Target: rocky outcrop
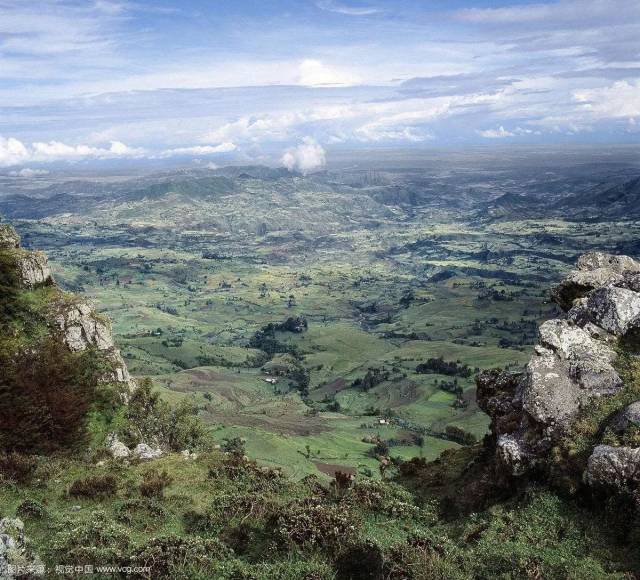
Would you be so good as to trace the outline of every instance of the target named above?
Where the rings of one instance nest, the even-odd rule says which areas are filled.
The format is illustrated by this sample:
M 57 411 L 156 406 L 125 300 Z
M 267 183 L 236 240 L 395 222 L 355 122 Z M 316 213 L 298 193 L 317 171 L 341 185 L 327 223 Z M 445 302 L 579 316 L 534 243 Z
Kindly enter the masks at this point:
M 591 252 L 581 256 L 578 260 L 576 269 L 571 272 L 559 285 L 552 289 L 551 295 L 554 301 L 564 309 L 568 310 L 576 299 L 584 296 L 591 291 L 598 288 L 614 285 L 624 285 L 640 273 L 640 263 L 627 256 L 619 256 L 598 252 Z
M 57 328 L 60 332 L 63 340 L 70 350 L 77 352 L 93 347 L 104 352 L 111 363 L 109 372 L 104 380 L 128 384 L 131 389 L 135 388 L 135 381 L 131 377 L 119 350 L 115 347 L 112 335 L 110 322 L 104 317 L 96 313 L 94 309 L 89 303 L 76 299 L 62 297 L 51 304 L 51 316 L 54 320 Z
M 28 251 L 20 247 L 20 238 L 12 227 L 0 224 L 0 248 L 8 257 L 8 263 L 17 269 L 18 278 L 17 283 L 27 290 L 42 285 L 49 285 L 55 288 L 54 296 L 43 310 L 48 323 L 53 333 L 60 335 L 62 341 L 71 351 L 78 352 L 94 347 L 103 352 L 109 363 L 109 369 L 104 377 L 104 381 L 123 383 L 131 389 L 135 388 L 136 384 L 129 374 L 125 363 L 113 340 L 110 323 L 106 318 L 98 314 L 90 303 L 67 294 L 56 288 L 45 253 L 35 251 Z
M 49 285 L 53 284 L 53 279 L 51 271 L 48 264 L 47 256 L 41 252 L 29 252 L 16 250 L 21 281 L 24 287 L 31 288 L 40 285 Z
M 24 523 L 18 518 L 4 518 L 0 520 L 0 578 L 8 578 L 45 576 L 45 567 L 40 559 L 31 549 L 24 533 Z
M 51 271 L 49 267 L 47 257 L 44 253 L 35 251 L 26 251 L 20 247 L 20 238 L 16 231 L 10 226 L 6 225 L 0 225 L 0 250 L 9 251 L 13 265 L 17 271 L 19 282 L 22 287 L 29 288 L 45 284 L 53 284 L 53 279 Z
M 547 321 L 539 327 L 539 342 L 523 374 L 516 374 L 493 371 L 481 373 L 477 380 L 478 405 L 492 417 L 491 427 L 497 463 L 508 476 L 520 476 L 535 468 L 545 467 L 549 450 L 568 433 L 581 410 L 594 399 L 614 395 L 624 387 L 623 382 L 615 367 L 618 340 L 636 332 L 640 325 L 640 263 L 627 256 L 616 256 L 600 253 L 589 253 L 580 258 L 576 269 L 552 291 L 552 296 L 566 312 L 566 317 Z M 614 485 L 634 479 L 640 450 L 602 445 L 595 447 L 584 480 L 591 485 Z M 640 423 L 640 401 L 626 408 L 611 421 L 611 429 L 621 431 Z
M 20 237 L 15 230 L 11 226 L 4 224 L 0 224 L 0 249 L 15 249 L 20 247 Z

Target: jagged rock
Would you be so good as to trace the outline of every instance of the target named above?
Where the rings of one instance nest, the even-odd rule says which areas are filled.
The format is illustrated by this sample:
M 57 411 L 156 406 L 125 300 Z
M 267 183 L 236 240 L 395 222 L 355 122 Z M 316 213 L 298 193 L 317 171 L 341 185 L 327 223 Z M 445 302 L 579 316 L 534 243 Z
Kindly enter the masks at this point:
M 615 415 L 608 425 L 609 428 L 616 433 L 623 433 L 633 427 L 640 427 L 640 401 L 633 402 Z
M 590 315 L 593 321 L 605 330 L 619 336 L 626 334 L 633 326 L 640 315 L 640 294 L 625 288 L 607 287 L 594 290 L 588 297 L 587 306 Z
M 590 485 L 596 487 L 610 487 L 620 491 L 627 487 L 637 485 L 640 481 L 640 448 L 614 447 L 607 445 L 597 445 L 589 458 L 584 480 Z
M 126 365 L 119 351 L 115 348 L 109 321 L 96 313 L 92 306 L 85 302 L 78 300 L 71 301 L 67 299 L 62 299 L 55 302 L 52 307 L 53 315 L 56 325 L 61 332 L 64 341 L 70 350 L 77 352 L 82 351 L 92 346 L 104 352 L 111 361 L 110 371 L 104 380 L 127 384 L 131 390 L 136 388 L 135 380 L 130 376 Z
M 126 445 L 120 441 L 115 433 L 109 435 L 106 442 L 106 447 L 114 458 L 119 459 L 123 459 L 129 457 L 131 453 L 130 449 Z
M 589 292 L 595 289 L 611 285 L 625 284 L 625 277 L 640 272 L 640 263 L 627 256 L 619 256 L 598 252 L 592 252 L 583 255 L 578 259 L 577 266 L 561 283 L 552 289 L 551 294 L 554 301 L 565 310 L 569 310 L 575 300 L 584 296 Z
M 149 444 L 141 443 L 134 448 L 133 452 L 133 456 L 139 459 L 144 460 L 149 460 L 156 459 L 162 456 L 163 454 L 162 450 L 158 448 L 155 449 L 148 445 Z
M 478 405 L 491 416 L 492 437 L 495 442 L 497 464 L 510 475 L 522 475 L 532 467 L 544 467 L 549 449 L 567 434 L 582 409 L 595 398 L 613 395 L 623 387 L 623 382 L 614 365 L 617 357 L 615 346 L 620 337 L 630 338 L 629 332 L 640 330 L 640 294 L 630 288 L 640 276 L 640 264 L 631 258 L 600 253 L 591 253 L 579 258 L 577 268 L 554 290 L 555 298 L 566 308 L 571 305 L 566 318 L 547 321 L 539 328 L 539 341 L 523 375 L 518 378 L 506 373 L 481 374 L 477 379 Z M 631 407 L 613 423 L 620 426 L 640 420 L 640 405 Z
M 57 325 L 62 332 L 65 343 L 72 351 L 82 351 L 91 346 L 95 346 L 100 350 L 107 350 L 114 347 L 111 331 L 107 322 L 96 315 L 92 307 L 85 302 L 77 301 L 59 301 L 53 306 L 57 311 L 55 318 Z
M 24 533 L 24 523 L 18 518 L 5 518 L 0 521 L 0 578 L 7 578 L 41 576 L 45 574 L 45 568 L 39 557 L 30 548 Z
M 16 250 L 17 254 L 17 260 L 22 286 L 29 288 L 44 284 L 51 284 L 53 280 L 46 255 L 41 252 L 28 252 L 21 250 Z
M 14 228 L 6 224 L 2 224 L 0 227 L 0 249 L 15 249 L 20 247 L 20 237 L 17 233 Z

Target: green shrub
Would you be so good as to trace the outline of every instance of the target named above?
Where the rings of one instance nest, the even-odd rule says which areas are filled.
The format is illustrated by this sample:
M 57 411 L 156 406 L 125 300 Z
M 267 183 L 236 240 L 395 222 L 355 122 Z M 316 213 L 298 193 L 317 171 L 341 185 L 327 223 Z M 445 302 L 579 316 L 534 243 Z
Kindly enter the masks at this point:
M 328 548 L 336 548 L 356 539 L 359 533 L 361 523 L 358 517 L 346 510 L 341 506 L 327 505 L 310 500 L 299 502 L 293 502 L 284 508 L 276 515 L 272 524 L 275 536 L 283 547 L 292 542 L 298 546 Z
M 155 469 L 151 469 L 144 474 L 142 483 L 140 485 L 140 492 L 144 497 L 151 498 L 162 498 L 164 494 L 164 490 L 172 483 L 173 479 L 166 470 L 160 471 Z
M 232 557 L 232 552 L 217 539 L 193 537 L 183 538 L 176 536 L 170 536 L 159 538 L 154 538 L 134 551 L 130 559 L 130 566 L 149 568 L 149 572 L 144 572 L 143 577 L 152 579 L 161 578 L 201 578 L 212 577 L 204 575 L 209 573 L 216 562 Z
M 118 481 L 116 477 L 110 474 L 91 476 L 83 479 L 75 480 L 71 485 L 69 489 L 69 495 L 73 497 L 78 497 L 90 499 L 103 498 L 113 496 L 117 493 L 118 487 Z
M 117 521 L 125 525 L 139 527 L 145 529 L 156 526 L 167 518 L 168 512 L 157 500 L 149 498 L 132 498 L 119 503 L 115 508 L 116 517 Z
M 417 519 L 420 515 L 420 510 L 414 505 L 412 495 L 405 489 L 394 483 L 368 479 L 364 479 L 355 482 L 345 495 L 342 503 L 357 509 L 365 509 L 372 512 L 398 518 L 406 518 Z
M 62 519 L 57 525 L 57 530 L 48 546 L 52 560 L 59 564 L 66 564 L 79 565 L 83 564 L 118 565 L 122 563 L 126 557 L 130 548 L 130 535 L 128 529 L 115 522 L 102 511 L 94 511 L 87 520 L 79 521 L 69 518 Z
M 16 515 L 25 519 L 41 519 L 47 516 L 47 511 L 44 505 L 36 500 L 26 499 L 16 508 Z
M 174 408 L 160 398 L 159 392 L 153 392 L 153 385 L 150 379 L 143 379 L 131 397 L 125 412 L 124 424 L 120 429 L 121 438 L 127 445 L 132 446 L 143 441 L 155 441 L 175 451 L 201 449 L 207 447 L 211 442 L 208 433 L 201 420 L 197 417 L 198 409 L 194 402 L 184 399 Z

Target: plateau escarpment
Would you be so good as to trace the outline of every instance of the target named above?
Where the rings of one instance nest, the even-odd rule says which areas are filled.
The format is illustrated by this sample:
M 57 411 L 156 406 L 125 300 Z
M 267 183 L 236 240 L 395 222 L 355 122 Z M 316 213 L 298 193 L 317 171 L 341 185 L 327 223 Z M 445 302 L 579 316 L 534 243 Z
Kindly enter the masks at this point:
M 640 402 L 634 352 L 640 327 L 640 263 L 629 257 L 594 252 L 581 256 L 575 269 L 552 292 L 552 297 L 565 312 L 564 317 L 543 322 L 539 330 L 539 342 L 523 373 L 482 372 L 477 379 L 479 406 L 492 417 L 491 432 L 499 474 L 508 479 L 539 473 L 575 488 L 585 484 L 593 488 L 612 487 L 617 491 L 634 487 L 640 480 L 640 428 L 638 409 Z

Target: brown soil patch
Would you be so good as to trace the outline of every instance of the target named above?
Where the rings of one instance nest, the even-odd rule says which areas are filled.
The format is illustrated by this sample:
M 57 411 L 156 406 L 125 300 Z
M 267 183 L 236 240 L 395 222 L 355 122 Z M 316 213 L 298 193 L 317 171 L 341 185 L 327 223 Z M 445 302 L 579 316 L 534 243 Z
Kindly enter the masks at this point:
M 331 464 L 318 462 L 314 462 L 318 470 L 323 473 L 332 477 L 335 477 L 336 472 L 341 472 L 350 475 L 356 475 L 358 471 L 354 467 L 336 464 Z

